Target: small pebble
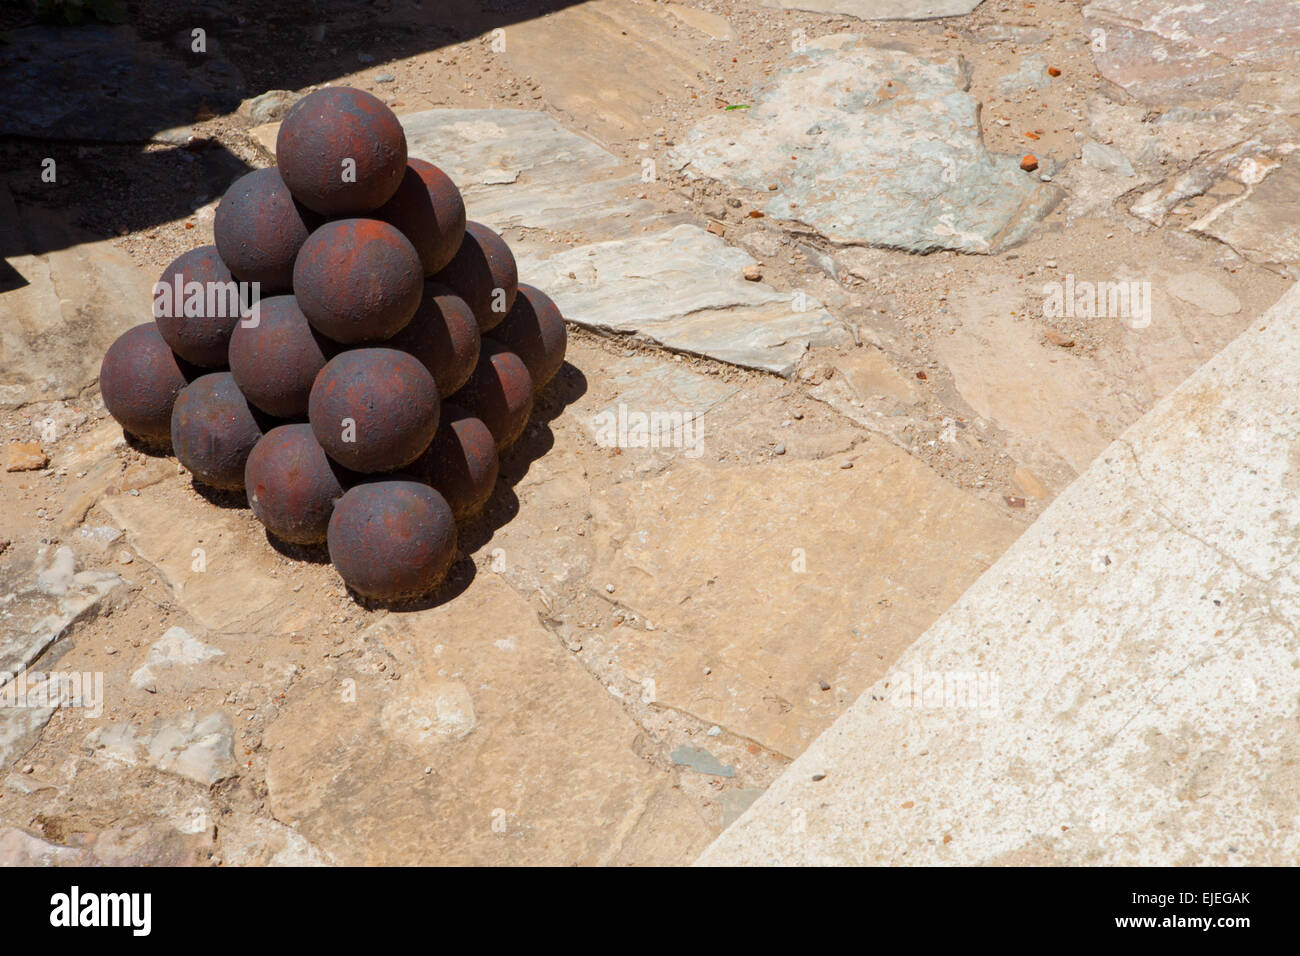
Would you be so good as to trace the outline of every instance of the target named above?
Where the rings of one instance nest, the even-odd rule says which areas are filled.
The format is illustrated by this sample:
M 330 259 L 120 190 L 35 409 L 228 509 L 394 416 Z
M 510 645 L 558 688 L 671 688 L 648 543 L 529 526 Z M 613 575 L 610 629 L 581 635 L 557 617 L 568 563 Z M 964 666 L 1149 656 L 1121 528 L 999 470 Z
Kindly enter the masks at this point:
M 792 412 L 792 417 L 796 420 L 802 420 L 804 416 L 801 411 L 795 410 L 797 411 Z
M 711 737 L 718 737 L 721 733 L 721 728 L 716 725 L 710 727 L 706 733 Z
M 819 688 L 823 691 L 828 691 L 830 688 L 830 684 L 823 679 L 820 679 L 818 682 Z
M 841 463 L 840 468 L 843 470 L 851 469 L 853 466 L 853 462 L 847 460 Z
M 613 593 L 615 590 L 615 586 L 612 584 L 606 584 L 605 589 L 607 593 Z
M 786 453 L 786 446 L 782 443 L 776 446 L 774 450 L 774 455 L 781 456 Z
M 124 565 L 132 563 L 133 559 L 132 555 L 128 551 L 123 551 L 119 554 L 118 561 L 119 563 Z
M 822 773 L 819 773 L 812 775 L 811 779 L 815 782 L 825 779 L 826 774 Z

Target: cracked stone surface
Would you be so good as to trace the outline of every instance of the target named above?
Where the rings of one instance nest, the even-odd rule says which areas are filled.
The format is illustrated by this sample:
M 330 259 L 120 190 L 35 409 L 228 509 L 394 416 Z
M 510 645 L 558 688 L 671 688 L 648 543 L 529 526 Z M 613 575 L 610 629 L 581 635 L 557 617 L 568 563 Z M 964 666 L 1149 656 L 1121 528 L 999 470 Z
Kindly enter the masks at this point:
M 708 864 L 817 863 L 1178 865 L 1285 864 L 1300 854 L 1300 784 L 1297 777 L 1295 666 L 1300 649 L 1300 583 L 1293 572 L 1300 530 L 1294 407 L 1300 358 L 1300 289 L 1293 289 L 1263 318 L 1106 450 L 977 583 L 700 858 Z M 985 683 L 945 697 L 943 675 L 984 676 Z M 926 672 L 942 676 L 937 695 L 910 692 Z M 806 830 L 792 839 L 788 821 L 802 809 Z
M 852 699 L 1016 537 L 1020 527 L 992 507 L 946 487 L 938 477 L 883 440 L 870 439 L 851 450 L 851 470 L 815 461 L 745 468 L 690 464 L 644 482 L 622 484 L 594 497 L 595 546 L 592 579 L 619 582 L 613 600 L 656 625 L 653 633 L 619 629 L 607 638 L 609 649 L 638 680 L 652 679 L 657 700 L 793 758 Z M 933 543 L 959 536 L 971 543 L 960 559 Z M 762 609 L 753 615 L 737 616 L 738 607 Z
M 588 0 L 466 40 L 388 59 L 372 43 L 376 23 L 418 36 L 448 5 L 348 13 L 350 27 L 331 20 L 298 79 L 271 62 L 266 102 L 291 101 L 316 82 L 368 87 L 404 116 L 412 152 L 447 168 L 462 185 L 472 216 L 504 232 L 528 280 L 557 293 L 571 317 L 568 362 L 542 397 L 481 518 L 460 527 L 461 555 L 444 595 L 400 609 L 356 604 L 319 549 L 276 548 L 236 495 L 206 495 L 168 458 L 135 448 L 107 416 L 93 383 L 104 346 L 147 312 L 148 283 L 177 252 L 212 239 L 211 210 L 233 167 L 266 165 L 275 145 L 274 112 L 243 110 L 159 135 L 212 137 L 203 150 L 76 142 L 60 154 L 58 190 L 33 182 L 41 141 L 4 142 L 14 202 L 1 190 L 0 313 L 18 317 L 0 330 L 0 434 L 49 458 L 40 472 L 0 472 L 0 643 L 38 670 L 103 674 L 103 706 L 0 708 L 0 860 L 158 865 L 323 865 L 362 862 L 682 863 L 766 794 L 800 753 L 881 678 L 901 689 L 900 656 L 1127 427 L 1260 317 L 1288 286 L 1300 126 L 1300 72 L 1275 49 L 1222 58 L 1218 38 L 1187 31 L 1206 55 L 1142 63 L 1155 46 L 1138 36 L 1123 78 L 1086 41 L 1113 22 L 1060 2 L 1023 10 L 984 4 L 948 21 L 877 21 L 724 0 Z M 1061 732 L 1057 714 L 1076 715 L 1094 735 L 1133 674 L 1101 670 L 1126 640 L 1163 666 L 1180 639 L 1189 654 L 1228 635 L 1147 634 L 1148 619 L 1103 602 L 1043 637 L 1037 602 L 1058 581 L 1122 574 L 1161 551 L 1085 529 L 1076 554 L 1028 563 L 1038 577 L 998 596 L 1004 627 L 1040 641 L 1007 658 L 997 700 L 1054 693 L 1015 717 Z M 768 118 L 764 98 L 830 117 L 822 153 L 797 147 L 791 173 L 740 181 L 678 170 L 669 153 L 702 125 L 770 128 L 795 146 L 808 128 Z M 813 164 L 858 169 L 864 156 L 883 171 L 868 211 L 883 231 L 929 247 L 950 199 L 964 233 L 994 247 L 986 256 L 866 244 L 787 213 L 853 213 L 854 195 L 809 197 Z M 1162 724 L 1150 759 L 1128 753 L 1125 768 L 1143 786 L 1177 777 L 1188 827 L 1202 820 L 1219 753 Z M 1268 617 L 1281 602 L 1249 604 L 1253 579 L 1203 577 L 1191 562 L 1136 577 L 1146 604 L 1181 594 L 1190 611 Z M 1152 320 L 1046 314 L 1047 288 L 1074 282 L 1149 281 Z M 1178 475 L 1228 500 L 1186 504 L 1199 515 L 1233 507 L 1253 525 L 1273 520 L 1250 474 L 1222 482 Z M 77 597 L 76 578 L 124 582 L 39 652 L 32 624 Z M 1045 661 L 1112 619 L 1117 630 L 1071 683 L 1044 679 Z M 1242 646 L 1212 661 L 1227 688 L 1267 659 L 1274 680 L 1295 661 Z M 1277 423 L 1241 407 L 1232 432 L 1202 431 L 1220 444 L 1248 446 Z M 1006 181 L 1033 190 L 1027 205 L 1003 188 L 998 169 L 1032 149 L 1041 169 Z M 1233 740 L 1229 760 L 1287 738 L 1267 722 Z M 943 832 L 896 830 L 904 860 L 942 847 Z M 1165 422 L 1171 436 L 1203 422 L 1198 403 Z M 1274 795 L 1259 818 L 1294 820 L 1294 805 Z M 1256 567 L 1229 550 L 1254 576 L 1288 581 L 1286 565 Z M 644 422 L 668 422 L 667 442 L 640 442 Z M 1067 198 L 1040 218 L 1037 204 L 1059 186 Z M 996 783 L 1014 790 L 1022 768 L 1012 759 Z M 882 821 L 875 805 L 857 815 L 872 836 Z M 897 775 L 876 741 L 881 780 Z M 954 748 L 927 781 L 968 752 Z M 699 427 L 673 441 L 672 421 Z
M 866 20 L 922 20 L 968 14 L 978 6 L 983 0 L 763 0 L 764 5 L 785 9 L 795 9 L 821 13 L 842 14 Z
M 20 214 L 6 188 L 0 184 L 0 253 L 18 277 L 4 284 L 5 321 L 0 329 L 0 409 L 30 402 L 74 397 L 97 380 L 102 355 L 119 334 L 142 321 L 141 302 L 147 308 L 154 279 L 136 267 L 125 253 L 107 241 L 99 241 L 73 224 L 71 217 Z
M 1224 201 L 1189 227 L 1192 231 L 1207 235 L 1227 244 L 1244 257 L 1293 279 L 1300 279 L 1300 158 L 1294 156 L 1264 173 L 1262 181 L 1251 185 L 1245 194 Z
M 702 848 L 707 831 L 666 771 L 638 755 L 640 730 L 609 694 L 594 694 L 591 678 L 540 624 L 535 611 L 494 574 L 482 574 L 453 603 L 434 609 L 390 616 L 368 630 L 364 639 L 385 660 L 385 673 L 366 674 L 344 667 L 297 686 L 267 734 L 271 753 L 267 776 L 272 813 L 345 864 L 588 863 L 618 863 L 630 841 L 670 826 L 676 837 L 646 862 L 683 863 Z M 545 785 L 556 778 L 571 782 L 564 789 Z
M 799 293 L 783 293 L 743 278 L 744 270 L 756 262 L 751 256 L 693 225 L 683 225 L 643 237 L 600 243 L 561 252 L 542 258 L 520 255 L 520 272 L 535 277 L 554 299 L 568 321 L 592 329 L 618 332 L 674 349 L 788 377 L 810 345 L 829 344 L 846 337 L 841 325 L 814 299 Z
M 151 646 L 144 665 L 131 676 L 132 686 L 156 693 L 160 679 L 166 680 L 172 678 L 174 672 L 224 656 L 224 652 L 200 641 L 180 627 L 172 627 L 167 630 L 160 639 Z
M 640 230 L 660 218 L 652 204 L 628 194 L 642 192 L 640 172 L 594 142 L 568 130 L 543 113 L 523 110 L 432 110 L 401 116 L 410 156 L 433 162 L 450 175 L 462 191 L 470 218 L 487 224 L 497 231 L 512 228 L 571 230 L 591 239 L 610 239 L 627 235 L 630 217 Z
M 1093 57 L 1103 75 L 1143 102 L 1162 105 L 1236 94 L 1251 73 L 1275 74 L 1294 71 L 1300 46 L 1300 8 L 1290 0 L 1203 0 L 1193 5 L 1172 0 L 1092 0 L 1082 8 L 1091 32 Z
M 524 238 L 512 246 L 523 278 L 548 290 L 568 320 L 592 329 L 631 335 L 678 350 L 788 376 L 808 347 L 833 341 L 843 330 L 812 296 L 778 292 L 764 283 L 743 280 L 744 269 L 756 263 L 752 257 L 692 224 L 669 225 L 647 201 L 631 196 L 642 188 L 641 177 L 601 146 L 566 130 L 542 114 L 518 110 L 432 110 L 403 117 L 411 155 L 439 163 L 462 187 L 470 217 L 500 230 L 514 227 L 570 232 L 594 241 L 558 252 Z
M 228 713 L 216 712 L 201 717 L 189 712 L 144 728 L 131 724 L 112 724 L 93 730 L 86 740 L 86 746 L 102 759 L 133 766 L 142 764 L 161 771 L 174 774 L 205 786 L 234 775 L 236 771 L 233 755 L 233 727 Z
M 810 41 L 802 52 L 793 53 L 773 86 L 758 92 L 753 108 L 711 117 L 698 124 L 671 153 L 674 164 L 693 174 L 756 190 L 780 189 L 762 207 L 768 216 L 805 223 L 834 243 L 860 243 L 918 253 L 943 249 L 988 254 L 1025 240 L 1039 220 L 1060 200 L 1059 189 L 1021 171 L 1018 157 L 994 155 L 985 148 L 978 119 L 978 103 L 969 93 L 969 66 L 959 58 L 930 59 L 897 50 L 879 48 L 850 34 Z

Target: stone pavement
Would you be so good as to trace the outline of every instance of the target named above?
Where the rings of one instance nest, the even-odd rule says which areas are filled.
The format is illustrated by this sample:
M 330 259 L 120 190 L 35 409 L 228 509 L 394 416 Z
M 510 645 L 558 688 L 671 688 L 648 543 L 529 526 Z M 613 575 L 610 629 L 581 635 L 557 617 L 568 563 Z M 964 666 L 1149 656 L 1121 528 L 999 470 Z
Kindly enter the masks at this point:
M 899 677 L 899 658 L 1117 436 L 1262 315 L 1294 274 L 1300 103 L 1288 65 L 1250 29 L 1221 31 L 1243 56 L 1231 95 L 1196 95 L 1197 72 L 1216 65 L 1218 33 L 1193 35 L 1205 55 L 1177 56 L 1159 78 L 1132 52 L 1110 60 L 1087 42 L 1092 25 L 1129 24 L 1108 50 L 1153 43 L 1170 11 L 1136 0 L 1014 11 L 964 0 L 970 15 L 936 22 L 869 18 L 937 15 L 939 3 L 836 2 L 852 19 L 818 18 L 818 0 L 767 6 L 595 0 L 510 26 L 499 54 L 489 36 L 377 65 L 373 89 L 403 112 L 413 152 L 446 167 L 463 185 L 471 216 L 505 233 L 525 278 L 553 291 L 573 325 L 568 360 L 503 472 L 484 521 L 464 529 L 461 556 L 445 595 L 397 612 L 356 605 L 319 554 L 281 553 L 236 501 L 201 493 L 172 463 L 126 444 L 93 389 L 100 353 L 118 330 L 146 315 L 148 285 L 175 245 L 210 241 L 211 211 L 99 243 L 19 178 L 3 247 L 11 265 L 0 303 L 18 317 L 0 335 L 0 429 L 35 470 L 0 472 L 0 656 L 14 664 L 103 675 L 102 714 L 78 698 L 0 710 L 0 863 L 688 863 L 751 806 L 762 815 L 765 789 L 866 690 Z M 1152 561 L 1102 526 L 1089 528 L 1084 566 L 1038 562 L 1019 599 L 1028 600 Z M 1039 617 L 1003 621 L 1019 654 L 968 672 L 1004 702 L 1063 656 L 1018 643 Z M 265 164 L 276 113 L 301 90 L 270 97 L 201 131 Z M 1085 676 L 1020 709 L 1059 741 L 1064 713 L 1091 732 L 1111 719 L 1089 709 Z M 1108 283 L 1145 289 L 1139 312 L 1047 314 L 1047 296 Z M 1234 593 L 1231 567 L 1206 587 L 1205 616 L 1284 605 L 1266 587 Z M 1005 793 L 1022 769 L 1011 759 L 998 798 L 1041 831 L 1085 839 Z M 1143 787 L 1185 758 L 1141 761 L 1114 746 L 1096 757 L 1137 766 Z M 1194 742 L 1212 725 L 1188 719 L 1183 738 L 1215 768 L 1244 766 Z M 929 852 L 925 828 L 899 831 L 898 858 Z M 1151 595 L 1183 593 L 1168 564 L 1150 567 Z M 898 795 L 898 826 L 924 802 L 925 792 Z M 986 735 L 997 758 L 1036 746 Z M 964 746 L 927 722 L 934 750 Z M 1111 819 L 1073 792 L 1067 810 Z M 1240 511 L 1266 498 L 1225 488 Z M 1158 641 L 1138 668 L 1167 665 Z M 818 193 L 816 172 L 833 175 L 837 194 Z M 1015 164 L 1031 148 L 1041 163 L 1032 174 Z M 931 109 L 944 136 L 927 137 Z M 1136 522 L 1147 499 L 1130 492 Z
M 1300 548 L 1300 423 L 1296 418 L 1300 369 L 1300 287 L 1295 287 L 1257 323 L 1114 442 L 1006 553 L 699 859 L 704 864 L 1286 865 L 1300 854 L 1296 671 L 1300 658 L 1300 581 L 1294 572 Z

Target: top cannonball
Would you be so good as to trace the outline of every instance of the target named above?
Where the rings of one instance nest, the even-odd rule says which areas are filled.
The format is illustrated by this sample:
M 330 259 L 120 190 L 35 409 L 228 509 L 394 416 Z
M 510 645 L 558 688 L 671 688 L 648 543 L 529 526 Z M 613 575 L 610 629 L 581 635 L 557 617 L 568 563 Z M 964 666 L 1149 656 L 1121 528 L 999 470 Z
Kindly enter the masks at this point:
M 427 276 L 432 276 L 447 266 L 459 249 L 467 225 L 465 204 L 459 190 L 449 176 L 434 164 L 412 157 L 399 189 L 386 204 L 374 213 L 374 217 L 391 223 L 410 239 L 420 255 Z
M 253 170 L 234 182 L 223 196 L 214 216 L 214 241 L 221 258 L 234 276 L 243 281 L 260 283 L 261 295 L 274 295 L 291 291 L 294 262 L 300 248 L 313 228 L 319 224 L 319 218 L 296 202 L 275 168 Z
M 398 188 L 407 169 L 407 144 L 401 125 L 392 111 L 373 95 L 350 87 L 331 87 L 311 93 L 294 105 L 285 117 L 277 137 L 276 149 L 278 170 L 296 199 L 309 209 L 329 217 L 352 216 L 372 212 L 390 199 Z

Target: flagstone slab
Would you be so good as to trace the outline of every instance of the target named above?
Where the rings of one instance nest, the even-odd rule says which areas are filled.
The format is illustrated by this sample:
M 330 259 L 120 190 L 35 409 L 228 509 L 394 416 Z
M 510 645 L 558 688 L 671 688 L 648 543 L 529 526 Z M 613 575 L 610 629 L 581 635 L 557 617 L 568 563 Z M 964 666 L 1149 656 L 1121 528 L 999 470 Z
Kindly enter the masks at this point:
M 881 438 L 872 435 L 845 455 L 826 460 L 779 459 L 779 464 L 732 466 L 688 461 L 645 481 L 624 481 L 593 496 L 594 550 L 591 580 L 613 585 L 612 597 L 655 629 L 617 628 L 604 635 L 609 655 L 639 682 L 652 681 L 657 702 L 793 758 L 904 650 L 1018 535 L 1022 526 L 998 508 L 947 482 L 921 462 Z
M 669 156 L 673 164 L 687 173 L 770 194 L 762 209 L 768 216 L 805 223 L 834 243 L 870 245 L 921 253 L 945 249 L 969 253 L 993 253 L 1022 241 L 1062 197 L 1059 188 L 1019 169 L 1019 158 L 991 153 L 983 145 L 978 102 L 969 94 L 970 68 L 961 58 L 931 60 L 904 51 L 874 47 L 860 37 L 837 35 L 808 43 L 800 52 L 792 53 L 775 83 L 756 92 L 754 107 L 711 116 L 695 126 Z
M 763 0 L 764 5 L 784 9 L 793 9 L 819 13 L 846 15 L 865 20 L 922 20 L 970 14 L 983 0 Z
M 686 224 L 640 237 L 593 244 L 539 257 L 527 253 L 519 258 L 520 271 L 553 297 L 567 320 L 583 327 L 633 336 L 674 349 L 789 377 L 803 353 L 812 345 L 832 343 L 848 336 L 841 325 L 814 300 L 802 294 L 780 292 L 763 283 L 744 280 L 744 270 L 757 262 L 751 256 L 698 227 Z
M 1083 9 L 1091 40 L 1092 57 L 1103 76 L 1146 104 L 1162 104 L 1229 98 L 1238 91 L 1253 72 L 1293 73 L 1300 62 L 1300 6 L 1291 0 L 1204 0 L 1191 4 L 1176 0 L 1092 0 Z

